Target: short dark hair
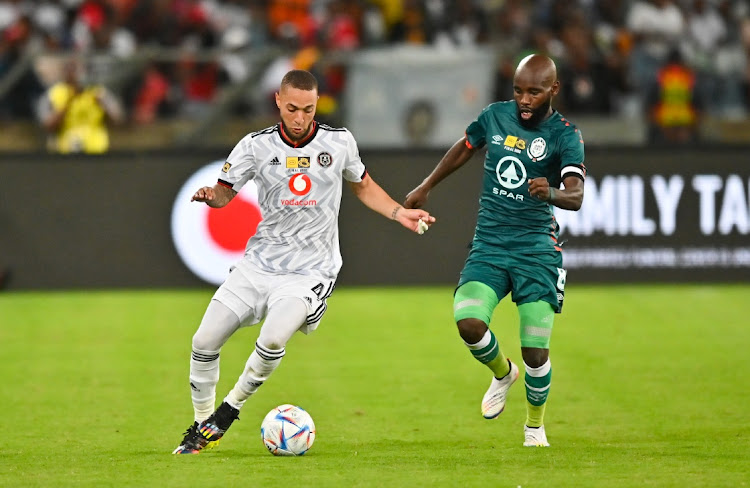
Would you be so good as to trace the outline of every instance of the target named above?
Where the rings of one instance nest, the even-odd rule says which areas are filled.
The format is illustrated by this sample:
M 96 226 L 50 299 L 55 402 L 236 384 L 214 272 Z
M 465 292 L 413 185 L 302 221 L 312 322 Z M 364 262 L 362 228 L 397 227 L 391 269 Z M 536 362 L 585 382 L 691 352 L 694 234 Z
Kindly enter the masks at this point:
M 318 82 L 314 75 L 305 70 L 290 70 L 283 78 L 281 82 L 281 89 L 285 86 L 307 91 L 318 90 Z

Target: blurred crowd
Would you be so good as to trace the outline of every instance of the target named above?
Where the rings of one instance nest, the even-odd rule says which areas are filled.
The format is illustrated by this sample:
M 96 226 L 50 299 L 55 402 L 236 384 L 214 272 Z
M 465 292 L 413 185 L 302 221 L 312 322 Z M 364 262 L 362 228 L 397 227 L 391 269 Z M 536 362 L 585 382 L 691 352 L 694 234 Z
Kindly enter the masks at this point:
M 313 70 L 321 81 L 321 112 L 336 112 L 338 98 L 346 86 L 346 55 L 360 49 L 406 43 L 447 49 L 485 45 L 496 53 L 495 100 L 512 97 L 512 75 L 518 60 L 530 52 L 548 53 L 557 63 L 563 86 L 557 107 L 570 114 L 632 115 L 647 112 L 660 123 L 693 121 L 705 114 L 726 118 L 744 118 L 750 108 L 750 0 L 225 0 L 5 0 L 0 2 L 0 119 L 38 118 L 39 100 L 66 70 L 55 56 L 75 54 L 85 59 L 84 82 L 111 82 L 125 109 L 125 116 L 131 123 L 145 123 L 160 117 L 198 114 L 210 107 L 223 90 L 254 78 L 258 99 L 237 104 L 234 109 L 241 113 L 270 110 L 270 97 L 284 72 L 293 67 Z M 259 65 L 257 53 L 279 52 L 271 62 Z M 162 54 L 144 58 L 146 52 Z

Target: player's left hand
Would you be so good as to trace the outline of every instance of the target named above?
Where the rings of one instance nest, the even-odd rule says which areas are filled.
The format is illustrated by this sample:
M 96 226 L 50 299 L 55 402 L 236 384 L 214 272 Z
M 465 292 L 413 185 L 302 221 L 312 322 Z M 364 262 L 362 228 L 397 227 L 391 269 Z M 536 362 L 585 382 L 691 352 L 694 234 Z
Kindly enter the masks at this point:
M 549 201 L 551 197 L 551 193 L 549 183 L 547 179 L 543 177 L 533 178 L 528 180 L 528 186 L 529 194 L 533 197 L 537 198 L 543 201 Z
M 427 212 L 421 209 L 408 209 L 400 207 L 395 215 L 395 219 L 404 227 L 416 233 L 421 234 L 425 232 L 427 228 L 437 220 Z M 423 222 L 421 231 L 419 221 L 421 220 Z M 425 229 L 424 225 L 428 226 Z

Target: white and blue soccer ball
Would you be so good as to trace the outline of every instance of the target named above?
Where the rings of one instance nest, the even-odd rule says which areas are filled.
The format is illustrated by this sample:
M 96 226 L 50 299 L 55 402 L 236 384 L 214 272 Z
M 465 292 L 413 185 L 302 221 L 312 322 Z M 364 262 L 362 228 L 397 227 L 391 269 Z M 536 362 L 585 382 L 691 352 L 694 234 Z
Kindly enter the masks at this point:
M 299 456 L 304 454 L 312 447 L 316 434 L 315 425 L 309 413 L 300 407 L 289 404 L 283 404 L 271 410 L 265 417 L 261 425 L 261 436 L 264 444 L 271 454 L 278 456 Z

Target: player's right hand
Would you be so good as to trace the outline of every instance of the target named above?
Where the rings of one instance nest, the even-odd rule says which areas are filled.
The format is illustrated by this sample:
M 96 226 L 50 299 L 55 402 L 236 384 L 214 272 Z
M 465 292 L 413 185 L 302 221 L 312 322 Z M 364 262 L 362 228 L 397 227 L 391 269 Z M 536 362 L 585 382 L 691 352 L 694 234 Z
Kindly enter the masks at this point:
M 409 209 L 416 208 L 420 208 L 424 206 L 428 199 L 429 191 L 425 189 L 420 185 L 413 190 L 407 195 L 403 205 L 403 207 Z
M 410 230 L 421 235 L 437 220 L 432 216 L 427 212 L 420 209 L 410 209 L 400 208 L 396 213 L 395 218 L 401 225 Z
M 205 186 L 196 191 L 194 195 L 192 196 L 191 201 L 206 202 L 213 200 L 215 197 L 215 190 L 211 187 Z

